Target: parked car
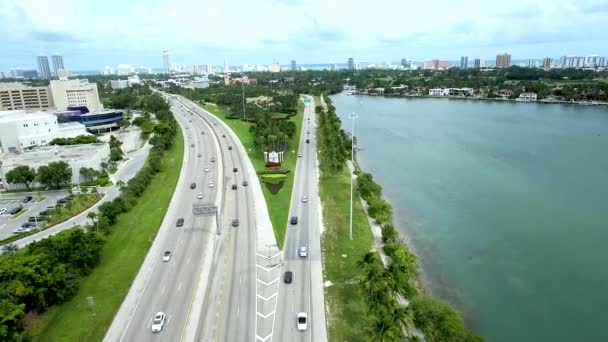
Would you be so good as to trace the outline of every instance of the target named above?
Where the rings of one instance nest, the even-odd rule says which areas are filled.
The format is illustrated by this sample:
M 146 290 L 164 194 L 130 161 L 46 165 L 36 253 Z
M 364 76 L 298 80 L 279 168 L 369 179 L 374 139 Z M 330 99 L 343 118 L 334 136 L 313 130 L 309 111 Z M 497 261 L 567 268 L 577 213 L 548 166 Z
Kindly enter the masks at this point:
M 232 185 L 232 190 L 236 190 L 237 189 L 237 185 L 235 184 Z
M 166 317 L 164 313 L 162 312 L 157 312 L 153 320 L 152 325 L 152 333 L 156 333 L 160 332 L 163 328 L 165 321 Z
M 23 208 L 21 205 L 18 206 L 10 210 L 9 214 L 14 215 L 20 212 Z
M 307 257 L 307 247 L 306 247 L 303 246 L 298 249 L 298 255 L 301 257 Z
M 183 226 L 184 222 L 184 219 L 183 218 L 179 218 L 177 221 L 176 226 L 179 227 Z
M 0 215 L 5 213 L 6 211 L 7 213 L 7 208 L 0 208 Z
M 284 274 L 284 283 L 288 284 L 291 283 L 292 283 L 293 277 L 293 273 L 290 271 L 286 271 Z
M 33 197 L 31 196 L 27 196 L 23 199 L 22 203 L 27 203 L 33 200 Z
M 297 216 L 292 216 L 290 219 L 290 223 L 293 225 L 296 225 L 297 224 L 298 220 Z
M 239 220 L 237 219 L 233 219 L 232 224 L 233 227 L 238 227 L 239 223 Z
M 190 186 L 191 189 L 195 189 L 196 187 L 196 183 L 194 182 L 192 182 Z
M 304 155 L 301 153 L 302 152 L 298 153 L 298 157 L 300 158 Z
M 20 227 L 13 231 L 13 234 L 19 234 L 31 232 L 33 230 L 30 228 L 26 228 Z
M 297 315 L 297 329 L 301 331 L 303 331 L 307 329 L 307 314 L 303 312 L 299 312 Z
M 43 217 L 45 216 L 49 216 L 55 213 L 57 211 L 54 208 L 52 209 L 47 209 L 40 212 L 39 215 Z
M 170 261 L 172 253 L 170 252 L 172 251 L 165 251 L 163 254 L 162 260 L 163 262 L 167 262 Z
M 29 222 L 24 222 L 21 226 L 22 228 L 26 228 L 35 227 L 37 226 L 35 222 L 31 222 L 27 221 Z
M 249 185 L 248 184 L 247 181 L 243 181 L 242 185 L 245 186 Z
M 57 204 L 68 204 L 69 200 L 68 202 L 68 199 L 64 198 L 59 199 L 57 200 Z

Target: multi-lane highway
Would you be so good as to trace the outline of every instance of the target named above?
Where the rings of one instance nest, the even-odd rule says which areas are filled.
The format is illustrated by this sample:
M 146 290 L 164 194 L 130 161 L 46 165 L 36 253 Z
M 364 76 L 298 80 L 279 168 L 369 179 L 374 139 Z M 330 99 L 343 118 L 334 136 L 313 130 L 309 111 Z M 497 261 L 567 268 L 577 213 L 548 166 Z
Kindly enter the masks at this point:
M 272 341 L 327 341 L 324 305 L 321 252 L 320 247 L 320 207 L 318 193 L 318 177 L 316 150 L 316 129 L 313 97 L 305 96 L 305 102 L 304 118 L 299 151 L 300 155 L 297 165 L 291 202 L 290 216 L 296 216 L 298 220 L 296 225 L 288 224 L 286 238 L 283 254 L 282 276 L 288 271 L 293 272 L 293 281 L 287 285 L 282 277 L 279 289 L 274 330 Z M 299 331 L 296 324 L 296 316 L 300 311 L 308 315 L 307 330 Z M 308 251 L 306 258 L 299 256 L 298 251 L 299 247 L 306 247 Z

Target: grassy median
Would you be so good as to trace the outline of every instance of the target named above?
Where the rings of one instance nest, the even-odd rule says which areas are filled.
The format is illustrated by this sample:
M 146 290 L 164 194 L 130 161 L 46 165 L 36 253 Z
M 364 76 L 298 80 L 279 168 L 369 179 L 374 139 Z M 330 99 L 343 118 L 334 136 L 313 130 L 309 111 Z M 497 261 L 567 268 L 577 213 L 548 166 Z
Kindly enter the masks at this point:
M 363 275 L 358 263 L 372 246 L 373 238 L 366 215 L 359 199 L 355 197 L 353 209 L 353 240 L 349 240 L 350 183 L 349 173 L 346 168 L 342 173 L 335 175 L 322 175 L 320 181 L 320 194 L 323 210 L 323 218 L 325 230 L 322 239 L 322 247 L 324 258 L 324 280 L 331 282 L 331 286 L 325 288 L 325 301 L 328 312 L 327 321 L 329 336 L 329 341 L 367 341 L 366 326 L 367 306 L 364 298 L 359 289 L 358 277 Z
M 88 276 L 84 278 L 77 295 L 71 300 L 46 312 L 28 330 L 34 341 L 101 341 L 126 295 L 155 238 L 169 205 L 178 180 L 183 158 L 184 141 L 182 135 L 177 133 L 173 147 L 165 153 L 162 159 L 162 171 L 156 174 L 136 205 L 128 212 L 120 215 L 117 222 L 112 228 L 112 232 L 108 237 L 103 249 L 100 265 Z M 93 300 L 93 305 L 88 301 L 90 296 Z
M 287 174 L 282 188 L 276 194 L 272 194 L 262 181 L 260 176 L 260 180 L 267 205 L 271 221 L 279 248 L 283 247 L 286 231 L 295 171 L 297 155 L 301 133 L 303 113 L 304 106 L 301 101 L 298 104 L 298 114 L 289 118 L 297 125 L 296 133 L 290 142 L 290 151 L 284 154 L 284 161 L 282 167 L 291 171 Z M 256 171 L 259 172 L 264 170 L 264 165 L 263 154 L 254 145 L 254 141 L 253 137 L 249 131 L 249 127 L 253 124 L 241 120 L 228 118 L 231 114 L 216 105 L 210 104 L 201 105 L 202 107 L 215 115 L 227 124 L 237 135 L 247 151 L 249 157 Z

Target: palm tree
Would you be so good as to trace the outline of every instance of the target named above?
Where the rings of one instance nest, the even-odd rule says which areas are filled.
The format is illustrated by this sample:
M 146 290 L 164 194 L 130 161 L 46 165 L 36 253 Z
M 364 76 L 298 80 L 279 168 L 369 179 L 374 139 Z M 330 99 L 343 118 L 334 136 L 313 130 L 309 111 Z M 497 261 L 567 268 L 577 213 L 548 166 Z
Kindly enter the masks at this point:
M 371 315 L 366 329 L 369 337 L 369 341 L 387 342 L 392 341 L 399 341 L 400 334 L 398 325 L 395 325 L 390 316 L 384 315 Z
M 95 212 L 92 211 L 87 214 L 87 218 L 91 220 L 91 224 L 93 225 L 93 224 L 97 223 L 97 229 L 95 230 L 98 230 L 98 221 L 96 220 L 98 216 L 96 212 Z
M 18 249 L 19 249 L 17 245 L 13 243 L 10 243 L 3 246 L 2 249 L 3 254 L 8 255 L 14 255 Z

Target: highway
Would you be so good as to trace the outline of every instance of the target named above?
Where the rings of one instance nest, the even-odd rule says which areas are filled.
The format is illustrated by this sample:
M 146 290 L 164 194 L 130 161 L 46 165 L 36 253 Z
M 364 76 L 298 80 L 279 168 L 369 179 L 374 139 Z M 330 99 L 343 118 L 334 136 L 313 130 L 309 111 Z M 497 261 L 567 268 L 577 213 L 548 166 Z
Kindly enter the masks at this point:
M 312 97 L 306 96 L 303 124 L 299 151 L 302 155 L 297 162 L 295 178 L 290 207 L 290 216 L 298 216 L 298 221 L 296 225 L 288 224 L 283 254 L 282 277 L 287 270 L 293 272 L 293 282 L 286 285 L 281 277 L 272 341 L 313 341 L 318 342 L 327 341 L 324 302 L 321 252 L 320 245 L 320 204 L 318 194 L 318 178 L 316 148 L 316 125 L 314 109 L 315 105 Z M 308 326 L 306 331 L 297 331 L 296 316 L 298 312 L 305 312 L 308 317 Z M 299 247 L 308 247 L 308 257 L 297 256 Z M 301 200 L 304 195 L 307 199 L 306 204 Z

